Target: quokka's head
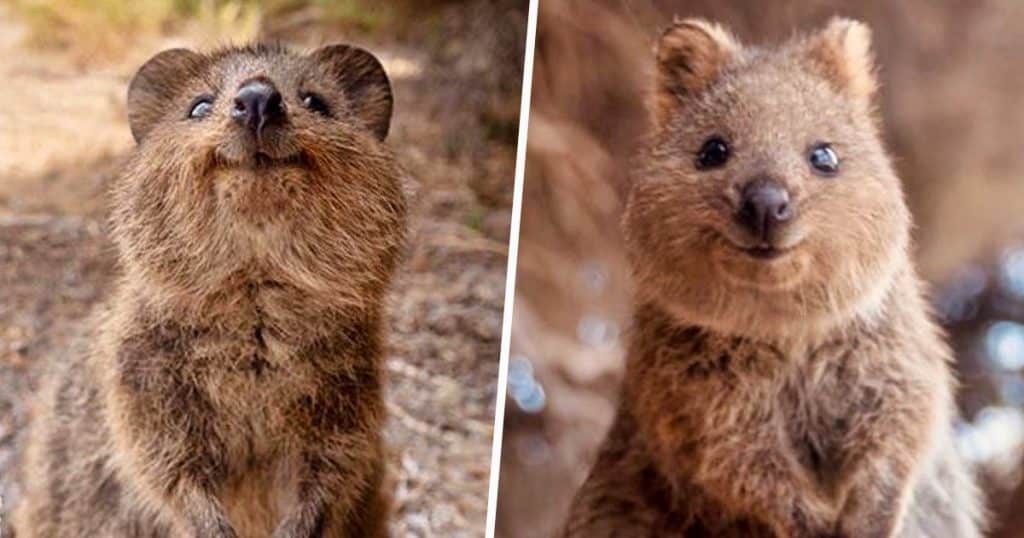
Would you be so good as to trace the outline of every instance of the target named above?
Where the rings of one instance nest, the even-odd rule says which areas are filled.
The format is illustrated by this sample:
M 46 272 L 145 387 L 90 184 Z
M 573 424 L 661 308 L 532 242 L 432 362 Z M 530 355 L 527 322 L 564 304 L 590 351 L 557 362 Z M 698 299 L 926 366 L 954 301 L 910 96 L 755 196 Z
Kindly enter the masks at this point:
M 184 292 L 209 293 L 234 277 L 263 279 L 356 300 L 385 284 L 396 263 L 403 240 L 406 214 L 400 170 L 384 143 L 393 111 L 390 83 L 379 61 L 367 51 L 344 45 L 327 46 L 303 55 L 281 47 L 258 45 L 203 54 L 180 48 L 161 52 L 140 68 L 128 90 L 128 117 L 137 145 L 113 191 L 113 225 L 126 267 Z
M 773 50 L 743 46 L 721 26 L 693 19 L 678 21 L 661 36 L 657 46 L 653 114 L 654 130 L 643 166 L 634 177 L 625 223 L 632 260 L 642 299 L 656 301 L 690 321 L 732 333 L 777 336 L 807 328 L 830 326 L 876 310 L 899 269 L 905 265 L 910 223 L 901 188 L 880 141 L 872 103 L 877 86 L 867 26 L 851 20 L 834 19 L 819 33 L 798 37 Z

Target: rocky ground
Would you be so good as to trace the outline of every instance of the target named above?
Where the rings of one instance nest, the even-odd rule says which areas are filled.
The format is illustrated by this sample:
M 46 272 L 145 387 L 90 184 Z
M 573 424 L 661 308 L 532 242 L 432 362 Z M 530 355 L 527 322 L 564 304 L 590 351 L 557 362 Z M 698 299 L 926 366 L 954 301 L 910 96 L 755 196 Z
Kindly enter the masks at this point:
M 397 484 L 394 536 L 482 536 L 486 507 L 505 275 L 514 147 L 518 86 L 509 80 L 523 52 L 506 47 L 525 32 L 525 9 L 516 2 L 503 2 L 508 9 L 491 14 L 483 1 L 443 9 L 431 22 L 444 38 L 423 46 L 371 37 L 363 44 L 381 55 L 395 85 L 396 106 L 390 142 L 417 185 L 411 250 L 392 296 L 388 437 Z M 5 80 L 5 94 L 18 101 L 0 110 L 0 498 L 0 534 L 6 537 L 7 510 L 19 499 L 15 472 L 19 445 L 28 422 L 26 411 L 43 363 L 59 357 L 92 307 L 107 291 L 116 272 L 114 253 L 105 233 L 104 187 L 132 142 L 124 119 L 123 96 L 132 70 L 146 57 L 170 43 L 157 43 L 111 66 L 84 68 L 58 55 L 25 48 L 17 20 L 0 11 L 0 77 Z M 487 67 L 496 56 L 507 66 L 505 74 Z M 483 47 L 475 36 L 487 36 Z

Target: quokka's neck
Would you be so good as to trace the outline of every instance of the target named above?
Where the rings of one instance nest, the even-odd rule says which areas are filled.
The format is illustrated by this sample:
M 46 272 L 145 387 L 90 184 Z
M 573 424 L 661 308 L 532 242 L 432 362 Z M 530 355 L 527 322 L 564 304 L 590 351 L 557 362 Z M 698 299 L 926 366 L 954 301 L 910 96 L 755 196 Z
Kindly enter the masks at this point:
M 241 333 L 257 330 L 264 331 L 286 341 L 298 343 L 315 340 L 337 333 L 356 330 L 374 335 L 380 333 L 383 317 L 383 301 L 359 304 L 309 293 L 292 286 L 269 281 L 239 281 L 229 286 L 200 295 L 189 295 L 168 285 L 125 278 L 120 285 L 112 306 L 125 317 L 142 321 L 152 325 L 168 323 L 226 334 Z
M 759 332 L 755 326 L 749 330 L 725 331 L 680 317 L 669 307 L 650 300 L 639 301 L 634 310 L 630 348 L 630 355 L 656 352 L 651 346 L 667 345 L 697 335 L 723 340 L 741 341 L 753 345 L 763 345 L 778 350 L 785 355 L 800 356 L 808 354 L 818 347 L 843 340 L 854 339 L 869 334 L 894 331 L 923 332 L 922 338 L 932 338 L 936 331 L 923 292 L 923 285 L 909 261 L 899 267 L 881 289 L 873 290 L 876 296 L 866 299 L 858 310 L 845 318 L 825 321 L 793 319 L 780 326 L 773 323 L 773 333 Z

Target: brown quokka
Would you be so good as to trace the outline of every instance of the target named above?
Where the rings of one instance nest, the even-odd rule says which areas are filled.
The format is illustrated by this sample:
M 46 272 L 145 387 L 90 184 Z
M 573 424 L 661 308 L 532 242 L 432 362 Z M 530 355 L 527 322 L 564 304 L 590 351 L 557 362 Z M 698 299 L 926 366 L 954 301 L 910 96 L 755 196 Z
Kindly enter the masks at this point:
M 982 528 L 982 504 L 973 477 L 953 448 L 954 390 L 950 352 L 931 317 L 909 254 L 910 220 L 898 180 L 882 145 L 872 103 L 876 85 L 868 28 L 857 22 L 835 18 L 823 30 L 769 50 L 744 46 L 721 27 L 701 20 L 678 21 L 661 36 L 657 48 L 652 137 L 632 186 L 624 223 L 638 291 L 622 399 L 615 423 L 571 509 L 565 534 L 577 536 L 977 537 Z
M 103 305 L 85 350 L 59 359 L 46 383 L 22 467 L 26 486 L 15 527 L 19 537 L 236 537 L 385 536 L 389 509 L 381 431 L 385 411 L 382 397 L 383 305 L 391 277 L 404 247 L 406 212 L 400 169 L 384 143 L 393 110 L 390 83 L 379 61 L 367 51 L 335 44 L 301 55 L 276 46 L 229 48 L 206 55 L 182 49 L 161 52 L 142 67 L 131 83 L 127 98 L 130 126 L 138 144 L 113 188 L 112 228 L 123 272 L 112 298 Z

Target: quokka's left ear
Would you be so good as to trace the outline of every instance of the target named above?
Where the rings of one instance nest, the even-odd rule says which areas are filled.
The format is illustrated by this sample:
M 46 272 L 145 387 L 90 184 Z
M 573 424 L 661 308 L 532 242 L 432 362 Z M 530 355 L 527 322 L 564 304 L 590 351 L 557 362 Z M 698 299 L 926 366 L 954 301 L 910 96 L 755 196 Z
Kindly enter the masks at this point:
M 352 115 L 380 140 L 384 140 L 388 134 L 393 104 L 393 99 L 390 83 L 382 65 L 374 55 L 360 48 L 347 45 L 337 44 L 323 47 L 312 52 L 310 56 L 315 63 L 323 68 L 325 72 L 337 85 L 350 104 Z
M 871 32 L 869 27 L 861 22 L 835 16 L 822 31 L 809 37 L 805 44 L 806 55 L 812 66 L 831 83 L 840 92 L 863 104 L 869 104 L 877 91 L 878 85 L 873 54 L 871 48 Z
M 727 65 L 739 58 L 742 48 L 738 40 L 722 26 L 697 18 L 676 20 L 659 38 L 656 49 L 656 80 L 654 112 L 657 121 L 662 124 L 669 119 L 683 100 L 694 98 L 715 82 Z

